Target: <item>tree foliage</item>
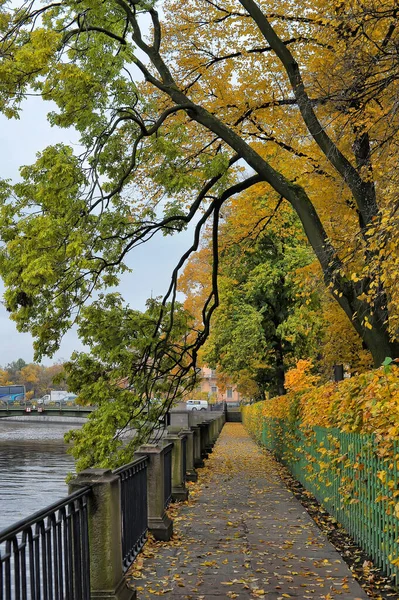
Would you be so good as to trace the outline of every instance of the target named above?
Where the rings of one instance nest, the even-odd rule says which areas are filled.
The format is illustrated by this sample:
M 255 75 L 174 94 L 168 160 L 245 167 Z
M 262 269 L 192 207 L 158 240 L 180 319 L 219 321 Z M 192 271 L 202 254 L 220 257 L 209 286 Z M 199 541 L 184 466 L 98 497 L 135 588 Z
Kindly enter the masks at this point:
M 293 366 L 298 358 L 309 356 L 315 357 L 319 352 L 323 323 L 319 295 L 308 288 L 305 297 L 296 272 L 313 262 L 312 253 L 302 233 L 298 220 L 290 207 L 286 205 L 277 212 L 260 184 L 254 190 L 229 201 L 223 208 L 223 223 L 220 228 L 220 252 L 219 275 L 220 305 L 215 313 L 210 335 L 201 354 L 202 360 L 230 378 L 245 396 L 264 398 L 265 393 L 281 395 L 284 391 L 285 371 Z M 212 236 L 209 234 L 208 242 L 188 263 L 179 283 L 187 298 L 184 306 L 200 319 L 200 311 L 209 288 L 209 282 Z
M 185 377 L 191 366 L 188 360 L 185 365 L 181 360 L 181 349 L 186 346 L 186 337 L 190 328 L 191 317 L 177 304 L 174 311 L 164 313 L 160 300 L 150 300 L 145 313 L 129 308 L 119 294 L 100 295 L 98 300 L 83 309 L 79 327 L 79 334 L 83 342 L 90 348 L 90 352 L 75 352 L 65 366 L 66 378 L 70 389 L 79 393 L 79 401 L 84 404 L 97 404 L 96 409 L 81 429 L 70 431 L 66 440 L 73 443 L 71 452 L 77 460 L 77 470 L 96 465 L 100 467 L 114 466 L 130 462 L 133 449 L 150 438 L 156 439 L 162 429 L 160 420 L 178 394 L 183 394 L 186 386 L 194 385 L 192 378 Z M 158 363 L 154 363 L 153 356 L 158 356 Z M 167 336 L 168 345 L 162 344 Z M 154 331 L 159 331 L 155 338 Z

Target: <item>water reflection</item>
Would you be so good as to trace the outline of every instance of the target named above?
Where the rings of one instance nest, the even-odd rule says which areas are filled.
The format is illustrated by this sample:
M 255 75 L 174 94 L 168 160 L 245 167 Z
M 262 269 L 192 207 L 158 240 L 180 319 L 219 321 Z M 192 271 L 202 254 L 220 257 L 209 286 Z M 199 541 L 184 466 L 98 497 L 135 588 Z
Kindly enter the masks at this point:
M 67 487 L 65 483 L 65 478 L 68 472 L 73 471 L 74 467 L 73 459 L 66 452 L 67 447 L 63 441 L 63 436 L 69 429 L 81 427 L 77 424 L 46 422 L 18 422 L 0 418 L 0 530 L 45 507 L 57 500 L 67 495 Z

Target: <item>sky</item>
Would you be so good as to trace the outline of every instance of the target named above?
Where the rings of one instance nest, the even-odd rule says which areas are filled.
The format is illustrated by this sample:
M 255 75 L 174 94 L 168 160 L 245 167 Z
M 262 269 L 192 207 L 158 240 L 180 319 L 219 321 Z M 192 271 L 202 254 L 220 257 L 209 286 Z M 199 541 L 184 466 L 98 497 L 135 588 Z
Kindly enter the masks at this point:
M 45 116 L 52 106 L 38 98 L 31 97 L 25 102 L 20 120 L 8 120 L 0 114 L 0 178 L 17 180 L 20 166 L 34 162 L 36 153 L 50 144 L 61 142 L 77 145 L 78 137 L 75 131 L 49 127 Z M 164 237 L 160 235 L 131 253 L 128 264 L 133 269 L 133 273 L 123 275 L 119 291 L 132 308 L 144 310 L 146 298 L 163 295 L 167 290 L 173 268 L 190 243 L 192 234 L 188 231 L 175 236 Z M 32 337 L 28 334 L 18 332 L 1 302 L 0 307 L 0 365 L 3 366 L 21 357 L 27 362 L 33 361 Z M 68 359 L 72 352 L 83 348 L 74 330 L 65 336 L 60 349 L 54 357 L 42 360 L 42 364 L 51 364 L 58 360 Z M 4 288 L 0 278 L 0 295 L 3 296 Z

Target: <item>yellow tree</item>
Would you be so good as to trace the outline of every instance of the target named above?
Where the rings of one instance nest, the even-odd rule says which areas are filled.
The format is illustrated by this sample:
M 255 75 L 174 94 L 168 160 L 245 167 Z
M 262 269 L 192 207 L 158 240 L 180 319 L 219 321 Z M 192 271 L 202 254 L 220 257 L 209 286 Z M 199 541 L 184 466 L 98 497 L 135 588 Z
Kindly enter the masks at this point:
M 8 372 L 6 370 L 0 369 L 0 385 L 8 385 L 12 384 L 12 381 L 10 380 Z

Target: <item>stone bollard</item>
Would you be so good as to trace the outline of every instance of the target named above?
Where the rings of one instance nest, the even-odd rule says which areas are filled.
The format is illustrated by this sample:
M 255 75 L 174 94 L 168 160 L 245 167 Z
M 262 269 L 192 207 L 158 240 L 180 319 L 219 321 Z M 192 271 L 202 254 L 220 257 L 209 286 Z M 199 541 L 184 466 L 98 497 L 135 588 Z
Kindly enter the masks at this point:
M 213 445 L 215 444 L 218 437 L 218 433 L 216 417 L 211 422 L 210 428 L 210 432 L 211 440 Z
M 208 424 L 204 422 L 200 423 L 199 424 L 200 431 L 201 453 L 201 457 L 203 458 L 207 458 L 209 453 L 207 449 L 208 443 L 207 441 L 208 437 Z
M 73 493 L 82 487 L 91 486 L 92 490 L 88 500 L 88 519 L 90 554 L 90 572 L 91 600 L 135 600 L 137 591 L 127 588 L 122 567 L 122 525 L 120 495 L 120 478 L 107 469 L 88 469 L 79 473 L 69 484 L 69 493 Z
M 219 416 L 215 418 L 215 428 L 216 436 L 219 437 L 220 432 L 220 428 L 219 424 L 220 424 Z
M 151 444 L 140 446 L 134 455 L 138 457 L 144 456 L 148 456 L 147 471 L 147 493 L 148 525 L 149 531 L 154 535 L 155 539 L 163 541 L 169 541 L 173 533 L 173 521 L 166 515 L 165 510 L 166 499 L 165 496 L 165 452 L 170 449 L 171 444 L 161 447 Z
M 163 444 L 173 442 L 172 459 L 172 498 L 176 501 L 186 501 L 188 498 L 188 491 L 185 485 L 185 459 L 183 455 L 184 450 L 184 446 L 186 442 L 186 437 L 178 433 L 172 433 L 168 431 L 167 436 L 163 440 Z
M 212 452 L 213 447 L 214 443 L 212 437 L 212 433 L 211 429 L 212 425 L 212 421 L 210 420 L 205 421 L 205 422 L 207 426 L 206 433 L 206 450 L 208 454 Z
M 224 423 L 224 413 L 218 417 L 218 427 L 219 435 L 222 430 Z
M 190 425 L 190 411 L 179 411 L 173 408 L 170 414 L 170 425 L 167 430 L 174 428 L 179 430 L 188 428 Z
M 194 435 L 193 439 L 194 451 L 194 467 L 199 468 L 204 466 L 204 462 L 201 455 L 201 430 L 199 425 L 194 425 L 196 426 L 191 426 L 191 430 L 192 430 Z
M 198 476 L 195 469 L 194 462 L 194 432 L 191 428 L 189 429 L 184 429 L 180 432 L 185 435 L 186 435 L 187 439 L 186 444 L 186 480 L 189 481 L 194 481 L 194 482 L 198 480 Z

